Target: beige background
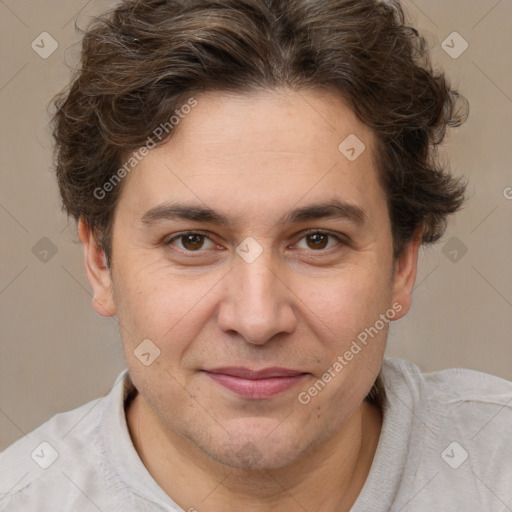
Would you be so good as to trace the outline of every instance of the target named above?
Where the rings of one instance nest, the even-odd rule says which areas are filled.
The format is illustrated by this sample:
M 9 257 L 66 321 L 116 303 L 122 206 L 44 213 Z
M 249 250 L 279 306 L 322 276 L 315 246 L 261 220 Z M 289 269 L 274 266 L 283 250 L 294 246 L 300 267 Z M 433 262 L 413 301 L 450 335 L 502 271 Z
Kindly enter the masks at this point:
M 46 110 L 50 98 L 66 84 L 70 72 L 65 63 L 73 64 L 77 56 L 75 20 L 83 27 L 91 14 L 101 12 L 113 2 L 70 0 L 0 0 L 0 40 L 1 46 L 0 103 L 2 111 L 0 213 L 2 252 L 0 271 L 1 344 L 0 349 L 0 450 L 58 412 L 74 408 L 108 391 L 124 364 L 115 320 L 99 317 L 92 311 L 89 285 L 84 272 L 81 248 L 74 228 L 61 212 L 55 179 L 51 171 L 51 149 Z M 408 317 L 392 325 L 387 355 L 415 360 L 425 372 L 455 366 L 477 369 L 512 379 L 512 345 L 509 338 L 512 325 L 512 228 L 512 199 L 511 144 L 512 94 L 511 37 L 512 2 L 508 0 L 407 0 L 405 4 L 413 24 L 425 33 L 433 46 L 433 58 L 471 102 L 471 115 L 466 125 L 450 134 L 443 150 L 455 174 L 469 177 L 471 200 L 465 210 L 452 220 L 443 241 L 422 253 L 414 304 Z M 469 43 L 469 48 L 455 60 L 442 49 L 441 42 L 455 30 Z M 48 32 L 58 43 L 58 50 L 44 60 L 30 46 L 42 32 Z M 57 252 L 44 263 L 32 251 L 43 236 L 51 240 Z M 450 260 L 456 253 L 451 252 L 454 236 L 468 251 L 457 263 Z

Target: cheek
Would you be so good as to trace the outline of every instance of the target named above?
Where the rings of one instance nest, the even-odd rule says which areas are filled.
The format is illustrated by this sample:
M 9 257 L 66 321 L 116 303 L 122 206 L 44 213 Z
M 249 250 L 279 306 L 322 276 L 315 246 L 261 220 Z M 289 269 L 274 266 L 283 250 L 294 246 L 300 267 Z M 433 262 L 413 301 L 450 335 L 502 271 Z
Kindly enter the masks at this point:
M 329 357 L 324 370 L 327 374 L 324 378 L 329 381 L 329 391 L 324 395 L 324 400 L 342 401 L 350 395 L 354 403 L 364 398 L 377 376 L 384 353 L 389 326 L 395 312 L 391 310 L 392 290 L 389 268 L 368 265 L 364 267 L 359 267 L 339 280 L 339 284 L 330 286 L 331 299 L 327 298 L 320 306 L 325 318 L 329 318 L 331 330 L 337 334 L 335 340 L 327 349 Z
M 161 338 L 164 331 L 172 328 L 183 314 L 183 310 L 186 306 L 188 290 L 178 286 L 165 276 L 163 270 L 151 265 L 136 264 L 136 259 L 134 264 L 128 265 L 128 261 L 122 265 L 118 265 L 114 281 L 115 299 L 119 322 L 124 329 L 123 340 L 132 344 L 141 339 L 148 338 L 156 340 Z
M 179 361 L 183 353 L 199 334 L 211 311 L 211 305 L 215 292 L 215 286 L 222 277 L 223 273 L 215 272 L 205 272 L 201 274 L 191 275 L 190 271 L 180 272 L 172 269 L 162 261 L 148 263 L 141 259 L 133 258 L 130 265 L 118 265 L 114 282 L 116 304 L 123 342 L 127 357 L 133 357 L 133 350 L 145 339 L 151 339 L 161 351 L 161 360 L 166 359 Z
M 304 300 L 304 304 L 314 313 L 315 322 L 319 325 L 324 327 L 327 333 L 339 340 L 346 340 L 357 335 L 361 330 L 371 325 L 388 309 L 392 294 L 389 269 L 378 269 L 372 265 L 365 266 L 361 265 L 348 268 L 316 281 L 313 288 L 310 279 L 304 278 L 300 283 L 301 290 L 298 294 Z

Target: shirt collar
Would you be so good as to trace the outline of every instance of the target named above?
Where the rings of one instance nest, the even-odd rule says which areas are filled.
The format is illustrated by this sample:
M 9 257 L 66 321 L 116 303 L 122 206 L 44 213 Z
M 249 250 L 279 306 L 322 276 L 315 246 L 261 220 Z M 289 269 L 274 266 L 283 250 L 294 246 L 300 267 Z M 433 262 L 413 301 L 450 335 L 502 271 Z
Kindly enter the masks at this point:
M 101 434 L 108 460 L 112 467 L 113 472 L 135 493 L 148 500 L 157 504 L 167 511 L 179 511 L 183 510 L 168 496 L 152 477 L 141 460 L 132 442 L 127 423 L 125 411 L 125 402 L 134 397 L 137 391 L 129 376 L 128 369 L 124 369 L 118 376 L 110 392 L 103 401 L 100 416 L 100 426 Z

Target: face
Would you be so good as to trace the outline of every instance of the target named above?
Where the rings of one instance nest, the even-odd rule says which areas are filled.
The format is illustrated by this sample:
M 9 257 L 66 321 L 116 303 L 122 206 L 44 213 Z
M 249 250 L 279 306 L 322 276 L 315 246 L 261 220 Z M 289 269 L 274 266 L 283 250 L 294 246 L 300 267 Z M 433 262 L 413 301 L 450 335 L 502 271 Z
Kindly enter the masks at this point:
M 377 180 L 373 134 L 338 97 L 319 91 L 295 92 L 283 89 L 248 95 L 209 93 L 196 97 L 197 105 L 182 121 L 170 142 L 151 150 L 125 179 L 113 222 L 113 272 L 102 264 L 99 250 L 88 228 L 81 223 L 80 233 L 85 249 L 88 275 L 94 290 L 96 310 L 103 315 L 117 314 L 129 372 L 145 404 L 167 430 L 192 443 L 215 460 L 236 467 L 282 468 L 337 433 L 360 408 L 379 371 L 390 321 L 406 314 L 415 276 L 417 244 L 410 244 L 400 259 L 394 262 L 389 214 L 385 195 Z M 352 133 L 366 146 L 358 157 L 359 145 L 339 146 Z

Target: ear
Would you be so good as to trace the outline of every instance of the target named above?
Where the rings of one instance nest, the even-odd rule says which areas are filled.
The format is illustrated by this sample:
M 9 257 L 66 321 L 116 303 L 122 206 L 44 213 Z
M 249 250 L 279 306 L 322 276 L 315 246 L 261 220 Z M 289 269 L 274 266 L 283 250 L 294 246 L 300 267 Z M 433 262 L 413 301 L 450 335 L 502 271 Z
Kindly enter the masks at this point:
M 408 243 L 395 263 L 395 271 L 393 281 L 393 304 L 396 302 L 402 306 L 402 308 L 393 319 L 396 320 L 406 315 L 410 308 L 412 301 L 412 294 L 416 279 L 419 248 L 421 244 L 421 231 L 416 232 L 412 240 Z
M 116 308 L 113 298 L 111 274 L 107 265 L 105 253 L 100 247 L 90 226 L 81 218 L 78 220 L 78 231 L 79 237 L 83 246 L 86 271 L 88 279 L 93 291 L 93 306 L 96 312 L 101 315 L 106 317 L 110 317 L 116 315 Z

